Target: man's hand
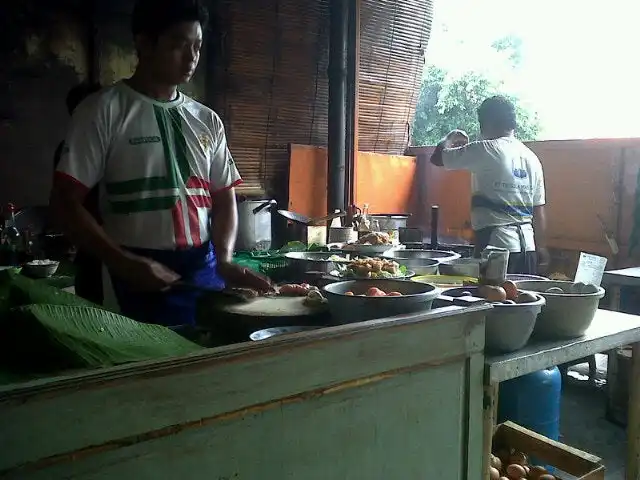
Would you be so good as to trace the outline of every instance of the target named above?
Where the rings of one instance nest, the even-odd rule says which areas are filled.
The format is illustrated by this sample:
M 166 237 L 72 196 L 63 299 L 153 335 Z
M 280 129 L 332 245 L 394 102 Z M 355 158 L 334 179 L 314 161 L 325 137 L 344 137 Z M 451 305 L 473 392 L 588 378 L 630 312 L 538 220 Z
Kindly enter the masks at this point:
M 219 262 L 217 265 L 218 274 L 228 283 L 230 287 L 235 287 L 248 288 L 256 290 L 259 292 L 267 292 L 273 290 L 273 285 L 267 277 L 260 275 L 245 267 L 229 262 Z
M 131 254 L 127 254 L 114 268 L 114 273 L 126 281 L 132 290 L 153 292 L 154 291 L 162 291 L 169 288 L 180 279 L 180 275 L 162 264 L 147 258 Z
M 469 136 L 464 131 L 460 130 L 452 130 L 445 138 L 447 142 L 446 148 L 454 148 L 464 146 L 469 143 Z
M 551 262 L 551 257 L 549 252 L 547 248 L 538 248 L 537 252 L 538 270 L 538 274 L 544 275 L 549 273 L 550 266 Z

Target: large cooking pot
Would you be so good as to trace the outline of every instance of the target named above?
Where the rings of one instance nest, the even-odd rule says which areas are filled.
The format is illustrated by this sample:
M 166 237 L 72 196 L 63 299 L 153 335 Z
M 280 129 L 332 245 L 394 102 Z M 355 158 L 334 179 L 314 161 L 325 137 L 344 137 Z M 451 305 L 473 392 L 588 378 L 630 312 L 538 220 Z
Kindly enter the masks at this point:
M 430 310 L 434 299 L 439 296 L 440 290 L 433 285 L 390 279 L 380 279 L 376 280 L 353 280 L 333 283 L 324 287 L 323 291 L 327 298 L 333 324 L 345 324 L 398 315 L 415 313 Z M 392 292 L 400 292 L 402 296 L 373 297 L 363 296 L 370 287 L 376 287 L 387 293 Z M 352 293 L 348 296 L 346 292 Z
M 342 262 L 329 260 L 330 257 L 336 257 L 336 252 L 290 252 L 285 254 L 289 268 L 289 272 L 293 280 L 305 280 L 307 272 L 319 272 L 327 274 L 337 269 L 336 263 L 349 263 L 344 254 L 339 254 L 346 259 Z
M 270 250 L 272 242 L 272 217 L 271 210 L 276 204 L 276 200 L 256 200 L 238 199 L 237 207 L 238 209 L 238 233 L 236 243 L 236 249 L 241 251 L 264 250 Z
M 373 214 L 369 216 L 373 222 L 373 223 L 377 223 L 377 227 L 379 227 L 380 231 L 389 231 L 398 230 L 402 228 L 406 228 L 408 219 L 410 215 L 408 214 Z

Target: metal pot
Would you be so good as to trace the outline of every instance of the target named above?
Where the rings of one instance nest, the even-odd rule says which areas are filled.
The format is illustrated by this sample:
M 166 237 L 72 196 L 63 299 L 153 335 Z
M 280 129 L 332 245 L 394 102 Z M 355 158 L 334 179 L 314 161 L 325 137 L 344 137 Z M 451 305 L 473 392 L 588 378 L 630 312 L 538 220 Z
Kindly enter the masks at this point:
M 438 274 L 439 270 L 440 263 L 437 259 L 419 258 L 408 260 L 401 259 L 395 260 L 400 264 L 406 266 L 408 270 L 414 271 L 417 276 L 427 275 L 434 275 Z
M 271 208 L 276 205 L 276 200 L 240 200 L 237 205 L 238 211 L 238 233 L 236 243 L 236 249 L 241 251 L 264 250 L 270 250 L 272 241 L 272 221 Z
M 398 250 L 392 250 L 385 252 L 382 256 L 385 258 L 393 259 L 399 263 L 406 265 L 408 268 L 412 269 L 407 261 L 415 259 L 434 259 L 440 262 L 448 261 L 460 258 L 460 255 L 452 251 L 436 250 L 406 249 L 402 249 Z
M 439 270 L 441 275 L 456 276 L 461 276 L 474 278 L 478 278 L 480 274 L 480 266 L 482 262 L 481 259 L 471 258 L 460 258 L 458 259 L 442 262 L 441 262 Z
M 345 324 L 398 315 L 415 313 L 430 310 L 434 300 L 441 292 L 433 285 L 399 280 L 385 279 L 383 280 L 355 280 L 333 283 L 324 287 L 323 291 L 327 298 L 333 324 Z M 402 296 L 375 297 L 359 296 L 372 287 L 376 287 L 388 293 L 395 291 L 400 292 Z M 345 292 L 352 292 L 356 295 L 346 295 Z
M 377 227 L 382 231 L 389 231 L 398 230 L 401 228 L 406 228 L 408 219 L 410 215 L 408 214 L 377 214 L 369 216 L 374 224 L 377 223 Z
M 333 257 L 337 253 L 327 252 L 290 252 L 285 254 L 290 269 L 290 273 L 294 278 L 296 280 L 305 278 L 306 273 L 310 271 L 328 273 L 337 269 L 336 262 L 328 260 L 332 255 Z

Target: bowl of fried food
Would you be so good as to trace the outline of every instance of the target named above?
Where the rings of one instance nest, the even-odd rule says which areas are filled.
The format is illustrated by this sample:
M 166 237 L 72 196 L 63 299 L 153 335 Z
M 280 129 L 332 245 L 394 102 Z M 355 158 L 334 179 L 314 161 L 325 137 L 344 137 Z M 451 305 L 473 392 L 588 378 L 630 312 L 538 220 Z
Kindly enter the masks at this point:
M 360 253 L 377 254 L 381 254 L 392 249 L 396 248 L 390 235 L 384 232 L 370 232 L 360 237 L 356 242 L 348 244 L 343 247 L 343 251 L 348 251 Z
M 346 264 L 341 264 L 337 265 L 337 269 L 330 272 L 330 275 L 343 279 L 403 279 L 410 278 L 415 275 L 415 272 L 409 270 L 405 267 L 392 260 L 387 259 L 363 257 L 355 259 Z

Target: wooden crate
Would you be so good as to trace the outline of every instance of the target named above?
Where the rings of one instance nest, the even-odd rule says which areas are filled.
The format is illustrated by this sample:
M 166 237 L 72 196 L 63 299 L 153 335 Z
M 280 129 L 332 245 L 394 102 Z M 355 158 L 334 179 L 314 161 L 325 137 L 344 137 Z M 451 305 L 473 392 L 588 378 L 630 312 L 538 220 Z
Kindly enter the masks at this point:
M 504 448 L 511 448 L 535 458 L 542 463 L 547 464 L 561 471 L 553 473 L 558 479 L 567 480 L 604 480 L 605 470 L 600 458 L 553 440 L 522 427 L 512 422 L 506 422 L 497 426 L 493 440 L 493 448 L 494 452 Z M 562 477 L 562 472 L 569 475 Z

